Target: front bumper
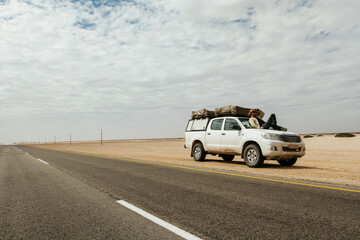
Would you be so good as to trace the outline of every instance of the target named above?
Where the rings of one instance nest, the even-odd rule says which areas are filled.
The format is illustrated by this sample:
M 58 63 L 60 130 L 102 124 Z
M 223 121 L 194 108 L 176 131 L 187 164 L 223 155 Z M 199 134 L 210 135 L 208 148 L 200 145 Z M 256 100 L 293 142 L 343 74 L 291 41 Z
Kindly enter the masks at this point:
M 265 158 L 269 160 L 271 159 L 275 160 L 284 159 L 299 158 L 305 155 L 305 146 L 304 142 L 290 142 L 270 141 L 266 141 L 266 144 L 262 145 L 261 147 L 262 153 Z

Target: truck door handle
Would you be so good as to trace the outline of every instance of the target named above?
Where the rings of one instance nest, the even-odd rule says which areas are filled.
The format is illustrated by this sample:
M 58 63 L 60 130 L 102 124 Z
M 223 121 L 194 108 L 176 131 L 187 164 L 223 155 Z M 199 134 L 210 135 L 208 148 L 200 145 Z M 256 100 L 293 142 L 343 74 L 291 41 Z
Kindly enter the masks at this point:
M 211 133 L 207 133 L 207 135 L 211 135 Z
M 226 135 L 226 133 L 222 133 L 222 135 Z

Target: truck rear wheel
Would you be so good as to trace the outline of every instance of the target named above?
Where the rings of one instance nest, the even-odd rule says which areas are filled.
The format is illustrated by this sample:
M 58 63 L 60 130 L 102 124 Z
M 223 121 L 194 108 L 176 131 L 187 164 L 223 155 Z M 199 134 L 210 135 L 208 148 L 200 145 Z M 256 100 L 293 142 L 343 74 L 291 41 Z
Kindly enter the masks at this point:
M 233 160 L 235 156 L 233 155 L 221 155 L 221 157 L 222 157 L 224 161 L 232 161 Z
M 203 145 L 200 143 L 196 143 L 194 146 L 192 152 L 193 150 L 193 157 L 195 161 L 203 161 L 205 158 L 206 154 L 204 150 Z
M 264 161 L 264 157 L 262 155 L 260 148 L 255 144 L 250 144 L 245 148 L 244 155 L 244 159 L 247 166 L 252 167 L 260 167 L 262 166 Z
M 291 166 L 295 164 L 297 160 L 297 158 L 293 158 L 293 159 L 282 160 L 278 160 L 278 163 L 282 166 Z

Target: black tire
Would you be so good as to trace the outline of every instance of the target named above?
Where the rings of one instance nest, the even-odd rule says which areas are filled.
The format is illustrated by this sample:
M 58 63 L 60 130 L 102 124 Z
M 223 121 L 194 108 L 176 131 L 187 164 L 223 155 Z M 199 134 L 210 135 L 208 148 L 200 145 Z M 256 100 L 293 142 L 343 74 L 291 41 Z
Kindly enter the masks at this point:
M 234 159 L 235 155 L 221 155 L 221 157 L 222 157 L 224 161 L 232 161 Z
M 203 145 L 200 143 L 196 143 L 193 147 L 192 152 L 193 150 L 193 157 L 195 161 L 203 161 L 205 158 L 206 154 L 204 150 Z
M 263 157 L 260 149 L 258 145 L 254 144 L 251 144 L 247 146 L 244 151 L 244 158 L 245 162 L 248 167 L 260 167 L 262 166 L 264 161 L 264 157 Z
M 282 160 L 278 160 L 278 163 L 282 166 L 291 166 L 295 164 L 297 160 L 297 158 L 293 158 L 293 159 Z

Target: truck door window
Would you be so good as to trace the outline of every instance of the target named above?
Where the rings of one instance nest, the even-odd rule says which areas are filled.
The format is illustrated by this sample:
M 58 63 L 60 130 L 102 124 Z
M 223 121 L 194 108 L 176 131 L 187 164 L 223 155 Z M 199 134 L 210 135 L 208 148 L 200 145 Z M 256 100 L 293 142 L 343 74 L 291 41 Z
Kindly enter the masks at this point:
M 234 129 L 234 126 L 239 126 L 238 122 L 236 120 L 232 119 L 226 119 L 225 123 L 224 130 L 237 130 L 239 129 Z
M 252 129 L 255 128 L 251 126 L 249 122 L 249 118 L 239 118 L 239 119 L 246 129 Z
M 211 130 L 221 130 L 222 125 L 223 121 L 223 119 L 217 119 L 213 121 L 211 125 Z

